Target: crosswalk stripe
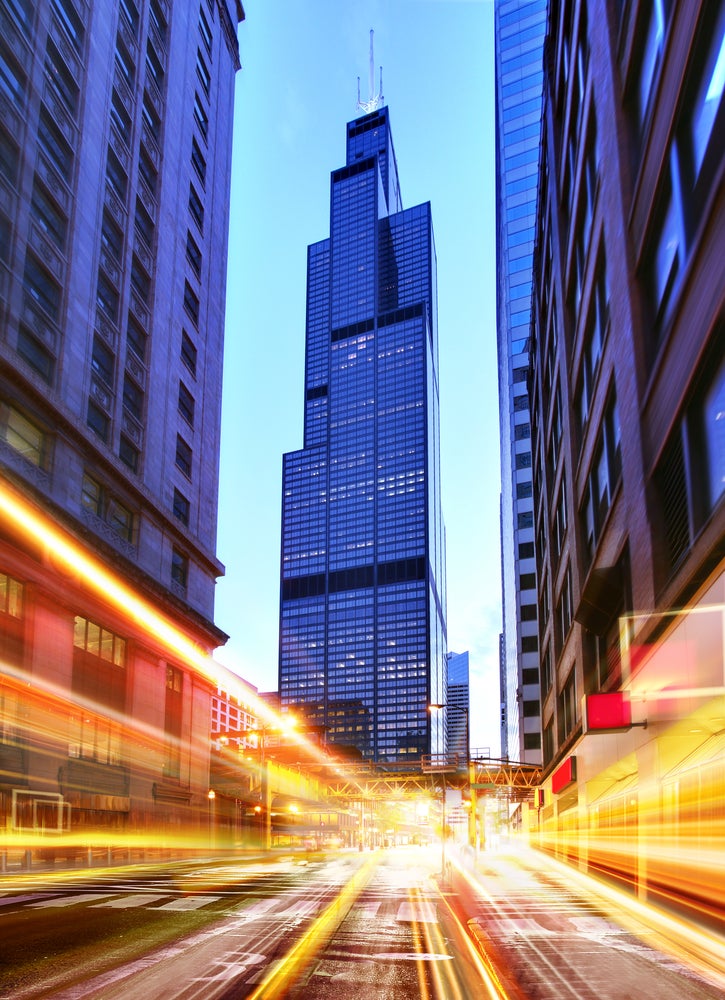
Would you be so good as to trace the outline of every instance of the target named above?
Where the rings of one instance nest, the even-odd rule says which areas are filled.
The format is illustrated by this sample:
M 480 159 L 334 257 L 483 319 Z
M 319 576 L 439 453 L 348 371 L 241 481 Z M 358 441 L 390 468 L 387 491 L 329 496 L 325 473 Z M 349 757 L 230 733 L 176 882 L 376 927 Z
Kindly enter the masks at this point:
M 423 901 L 415 902 L 406 901 L 400 904 L 397 911 L 396 918 L 397 922 L 437 923 L 437 918 L 435 908 L 431 903 Z
M 144 906 L 167 897 L 164 895 L 136 894 L 122 897 L 95 904 L 94 907 L 131 908 Z
M 196 909 L 213 902 L 217 901 L 221 898 L 215 895 L 205 896 L 197 896 L 183 897 L 175 899 L 158 907 L 157 910 L 169 910 L 184 911 Z
M 63 907 L 101 899 L 106 899 L 115 894 L 109 893 L 80 893 L 68 896 L 58 897 L 30 904 L 31 908 Z

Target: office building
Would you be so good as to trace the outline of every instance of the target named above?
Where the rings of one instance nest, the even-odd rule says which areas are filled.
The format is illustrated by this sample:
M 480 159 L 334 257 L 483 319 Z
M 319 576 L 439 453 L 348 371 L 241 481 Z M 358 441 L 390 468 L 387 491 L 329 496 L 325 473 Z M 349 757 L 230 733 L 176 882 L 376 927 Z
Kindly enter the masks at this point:
M 533 396 L 533 456 L 543 719 L 544 799 L 535 821 L 548 844 L 561 832 L 585 831 L 580 858 L 631 879 L 643 896 L 664 885 L 706 899 L 719 890 L 703 849 L 722 836 L 723 746 L 723 594 L 725 542 L 725 326 L 725 284 L 722 267 L 725 244 L 725 102 L 725 6 L 721 3 L 636 0 L 627 4 L 553 0 L 549 5 L 544 130 L 540 168 L 531 385 Z M 675 845 L 693 845 L 684 865 Z
M 28 540 L 5 506 L 0 551 L 0 624 L 5 692 L 0 745 L 3 816 L 10 816 L 12 797 L 32 811 L 40 796 L 75 827 L 98 825 L 119 829 L 191 816 L 207 795 L 210 704 L 215 685 L 192 668 L 183 644 L 202 658 L 226 639 L 213 623 L 215 581 L 224 571 L 215 553 L 226 266 L 234 85 L 239 59 L 236 31 L 244 12 L 239 2 L 147 0 L 8 0 L 0 14 L 0 472 L 2 494 L 132 591 L 136 606 L 78 564 L 71 569 L 59 548 L 38 535 Z M 148 610 L 184 640 L 173 649 L 163 626 L 151 630 L 143 619 Z M 48 745 L 41 729 L 46 713 L 60 715 Z M 32 677 L 33 712 L 26 712 L 22 680 Z
M 446 714 L 448 752 L 457 755 L 459 762 L 467 762 L 470 750 L 470 693 L 469 670 L 469 652 L 459 653 L 449 652 L 447 658 L 448 664 Z
M 532 279 L 543 83 L 543 45 L 546 23 L 547 0 L 495 0 L 496 161 L 497 215 L 496 240 L 497 268 L 497 333 L 499 380 L 499 412 L 502 480 L 500 514 L 502 571 L 503 640 L 502 653 L 502 756 L 529 763 L 541 762 L 541 731 L 538 640 L 531 462 L 531 425 L 527 385 Z
M 279 686 L 282 707 L 325 729 L 328 741 L 374 761 L 404 761 L 444 750 L 444 720 L 428 712 L 428 703 L 446 701 L 446 599 L 444 537 L 440 500 L 436 259 L 429 203 L 403 210 L 388 108 L 378 107 L 347 125 L 347 163 L 331 175 L 330 236 L 308 248 L 304 440 L 303 449 L 284 455 L 283 488 Z

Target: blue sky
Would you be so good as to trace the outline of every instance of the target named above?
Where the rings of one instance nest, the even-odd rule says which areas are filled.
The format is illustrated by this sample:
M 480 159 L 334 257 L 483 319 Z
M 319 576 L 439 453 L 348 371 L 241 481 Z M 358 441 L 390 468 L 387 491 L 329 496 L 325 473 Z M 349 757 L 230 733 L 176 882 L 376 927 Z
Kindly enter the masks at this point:
M 231 638 L 217 658 L 261 690 L 276 690 L 282 454 L 302 446 L 306 259 L 307 245 L 329 236 L 329 173 L 345 163 L 345 124 L 360 114 L 356 108 L 358 75 L 363 99 L 368 97 L 369 31 L 374 28 L 376 88 L 382 64 L 384 99 L 389 108 L 404 208 L 431 201 L 437 252 L 443 494 L 447 539 L 449 649 L 471 654 L 471 744 L 499 753 L 498 635 L 501 627 L 499 537 L 499 464 L 495 316 L 495 182 L 494 178 L 493 0 L 244 0 L 246 19 L 238 29 L 243 70 L 237 75 L 229 248 L 218 553 L 227 570 L 217 587 L 216 622 Z

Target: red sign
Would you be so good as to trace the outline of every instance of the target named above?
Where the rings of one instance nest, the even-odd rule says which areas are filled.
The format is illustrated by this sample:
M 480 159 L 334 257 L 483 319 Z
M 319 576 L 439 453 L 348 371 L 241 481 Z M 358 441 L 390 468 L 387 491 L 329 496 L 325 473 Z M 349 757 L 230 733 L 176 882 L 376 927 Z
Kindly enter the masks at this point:
M 570 756 L 552 773 L 552 793 L 558 794 L 576 781 L 576 757 Z
M 611 732 L 628 729 L 632 726 L 631 715 L 631 704 L 625 692 L 620 691 L 587 695 L 585 701 L 585 713 L 586 731 L 605 732 Z

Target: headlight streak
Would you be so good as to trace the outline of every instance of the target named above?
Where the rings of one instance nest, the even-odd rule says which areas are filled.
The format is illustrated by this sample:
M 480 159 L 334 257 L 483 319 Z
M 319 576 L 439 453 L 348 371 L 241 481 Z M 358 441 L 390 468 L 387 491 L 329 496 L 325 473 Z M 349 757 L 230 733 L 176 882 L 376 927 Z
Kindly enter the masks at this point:
M 297 977 L 312 963 L 330 936 L 344 919 L 356 899 L 370 880 L 379 860 L 374 854 L 364 862 L 351 879 L 340 891 L 335 899 L 312 923 L 297 942 L 293 945 L 284 957 L 275 963 L 259 985 L 249 996 L 249 1000 L 278 1000 L 285 997 L 289 984 Z
M 25 534 L 44 547 L 57 565 L 74 575 L 78 575 L 95 595 L 141 626 L 149 637 L 183 660 L 187 665 L 212 684 L 218 687 L 220 671 L 212 656 L 204 652 L 167 618 L 156 610 L 129 586 L 86 551 L 65 531 L 60 528 L 38 508 L 0 478 L 0 513 Z M 275 712 L 240 676 L 234 683 L 236 690 L 230 691 L 241 703 L 245 703 L 258 718 L 271 726 L 283 728 L 286 717 Z M 312 758 L 329 767 L 334 764 L 320 748 L 301 733 L 295 733 L 295 739 Z M 224 687 L 230 688 L 229 675 L 224 671 Z M 349 778 L 362 795 L 363 786 Z M 106 716 L 110 714 L 105 707 L 97 706 Z
M 440 903 L 446 910 L 449 918 L 455 925 L 459 933 L 459 939 L 464 945 L 470 959 L 486 991 L 486 996 L 491 1000 L 511 1000 L 510 996 L 502 984 L 492 960 L 479 941 L 476 946 L 472 941 L 470 932 L 460 919 L 445 894 L 440 892 Z M 477 892 L 481 892 L 482 888 L 466 871 L 458 866 L 454 861 L 455 868 Z

